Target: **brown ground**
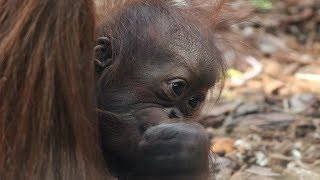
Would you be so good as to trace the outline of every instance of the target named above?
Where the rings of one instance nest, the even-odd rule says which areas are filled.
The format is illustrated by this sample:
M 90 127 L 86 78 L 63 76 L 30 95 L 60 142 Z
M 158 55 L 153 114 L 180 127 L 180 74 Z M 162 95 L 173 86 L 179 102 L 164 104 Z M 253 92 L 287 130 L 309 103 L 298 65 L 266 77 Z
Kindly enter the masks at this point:
M 232 28 L 233 32 L 241 35 L 245 49 L 251 50 L 236 56 L 231 52 L 225 53 L 229 58 L 228 64 L 233 68 L 227 81 L 221 98 L 213 107 L 206 111 L 207 117 L 202 122 L 212 136 L 212 150 L 216 152 L 216 176 L 217 180 L 232 179 L 239 179 L 244 180 L 249 179 L 270 180 L 274 179 L 297 180 L 312 180 L 320 179 L 320 50 L 320 0 L 284 0 L 278 1 L 274 0 L 272 10 L 262 11 L 255 11 L 250 21 Z

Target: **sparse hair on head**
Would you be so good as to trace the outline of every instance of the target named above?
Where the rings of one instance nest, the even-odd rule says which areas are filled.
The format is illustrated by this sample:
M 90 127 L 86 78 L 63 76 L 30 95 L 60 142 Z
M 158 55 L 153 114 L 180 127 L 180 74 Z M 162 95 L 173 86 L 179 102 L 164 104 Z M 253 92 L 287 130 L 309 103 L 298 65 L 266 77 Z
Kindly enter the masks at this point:
M 128 66 L 134 57 L 137 46 L 151 46 L 150 42 L 152 38 L 158 42 L 158 46 L 168 46 L 168 44 L 163 45 L 157 40 L 162 39 L 165 43 L 172 41 L 170 34 L 179 34 L 175 31 L 182 31 L 187 32 L 187 35 L 183 35 L 183 38 L 188 38 L 188 44 L 199 43 L 206 47 L 215 59 L 213 66 L 216 70 L 212 76 L 216 82 L 224 78 L 226 67 L 223 55 L 218 44 L 224 41 L 223 35 L 227 28 L 242 20 L 246 17 L 247 13 L 239 11 L 234 12 L 231 6 L 231 0 L 180 0 L 182 1 L 173 0 L 108 0 L 110 1 L 96 0 L 97 12 L 97 20 L 99 25 L 97 31 L 98 36 L 104 36 L 109 37 L 112 45 L 112 57 L 114 58 L 112 67 L 106 68 L 104 74 L 101 75 L 99 82 L 104 83 L 113 79 L 113 77 L 121 77 L 121 71 L 125 72 L 124 65 Z M 143 43 L 138 42 L 143 40 Z

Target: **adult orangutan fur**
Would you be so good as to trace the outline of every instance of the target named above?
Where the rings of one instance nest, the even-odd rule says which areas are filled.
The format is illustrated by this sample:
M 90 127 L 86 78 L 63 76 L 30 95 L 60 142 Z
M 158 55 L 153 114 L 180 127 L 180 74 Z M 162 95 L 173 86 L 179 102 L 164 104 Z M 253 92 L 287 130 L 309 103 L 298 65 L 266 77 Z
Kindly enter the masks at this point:
M 94 109 L 95 105 L 94 96 L 94 84 L 92 59 L 93 55 L 92 49 L 94 40 L 95 16 L 94 5 L 91 0 L 0 0 L 0 145 L 0 180 L 47 180 L 51 179 L 70 180 L 101 180 L 106 178 L 105 166 L 98 142 L 98 132 Z

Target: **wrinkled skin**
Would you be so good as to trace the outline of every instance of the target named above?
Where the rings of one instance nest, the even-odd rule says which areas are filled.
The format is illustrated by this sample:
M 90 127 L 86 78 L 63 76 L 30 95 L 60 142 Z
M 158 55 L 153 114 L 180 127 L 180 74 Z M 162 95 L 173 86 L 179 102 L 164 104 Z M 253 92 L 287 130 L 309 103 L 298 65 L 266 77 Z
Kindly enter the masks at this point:
M 155 18 L 148 19 L 148 15 L 152 14 L 152 10 L 144 12 L 150 14 L 135 15 L 141 9 L 137 8 L 123 14 L 117 15 L 115 19 L 120 16 L 124 18 L 136 18 L 136 22 L 144 25 L 127 25 L 122 35 L 110 35 L 106 28 L 112 26 L 108 21 L 102 23 L 98 28 L 97 43 L 95 48 L 96 56 L 97 95 L 102 141 L 102 148 L 110 171 L 121 179 L 188 179 L 193 180 L 204 179 L 208 174 L 209 168 L 209 151 L 210 143 L 205 129 L 196 122 L 198 113 L 209 90 L 215 83 L 216 70 L 215 65 L 217 61 L 221 60 L 216 49 L 195 29 L 181 28 L 177 30 L 178 22 L 172 21 L 168 17 L 156 14 Z

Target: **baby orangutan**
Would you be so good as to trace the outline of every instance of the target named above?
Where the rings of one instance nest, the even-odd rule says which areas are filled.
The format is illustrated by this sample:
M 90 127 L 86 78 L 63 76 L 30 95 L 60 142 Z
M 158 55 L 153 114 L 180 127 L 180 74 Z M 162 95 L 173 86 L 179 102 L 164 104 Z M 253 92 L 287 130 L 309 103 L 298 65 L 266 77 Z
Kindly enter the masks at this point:
M 97 30 L 97 40 L 95 48 L 95 55 L 97 87 L 97 97 L 103 152 L 111 173 L 121 179 L 188 179 L 192 180 L 207 179 L 210 171 L 210 142 L 205 129 L 196 122 L 197 116 L 207 95 L 209 89 L 217 83 L 223 74 L 225 68 L 222 55 L 216 45 L 217 29 L 221 28 L 223 20 L 219 15 L 223 8 L 223 1 L 190 1 L 183 3 L 174 3 L 168 0 L 149 0 L 119 1 L 108 4 L 107 14 L 103 17 Z M 229 22 L 225 21 L 224 25 Z

